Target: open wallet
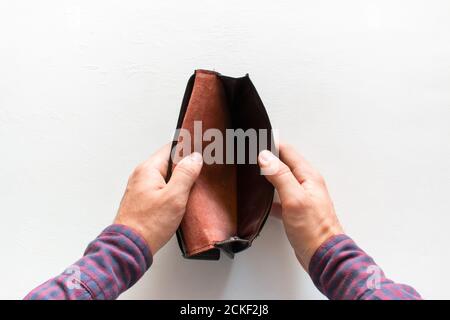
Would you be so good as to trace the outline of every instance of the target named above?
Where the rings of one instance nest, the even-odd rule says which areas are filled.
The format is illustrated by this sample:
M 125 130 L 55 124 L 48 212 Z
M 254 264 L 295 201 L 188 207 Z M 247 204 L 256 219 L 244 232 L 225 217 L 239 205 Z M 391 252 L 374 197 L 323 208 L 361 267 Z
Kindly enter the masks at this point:
M 253 241 L 259 234 L 270 212 L 274 194 L 274 188 L 261 173 L 255 157 L 251 162 L 250 155 L 256 141 L 258 153 L 264 149 L 275 150 L 271 125 L 265 108 L 257 92 L 248 75 L 237 78 L 225 76 L 213 71 L 197 70 L 189 79 L 185 92 L 177 124 L 177 128 L 172 147 L 172 155 L 180 152 L 180 146 L 183 138 L 179 131 L 183 130 L 194 136 L 199 131 L 195 127 L 201 120 L 201 142 L 195 145 L 196 136 L 188 143 L 193 151 L 203 151 L 204 163 L 200 174 L 191 190 L 183 219 L 177 231 L 177 238 L 184 257 L 190 259 L 219 260 L 221 251 L 233 258 L 234 254 L 250 247 Z M 215 140 L 216 145 L 221 142 L 224 151 L 220 160 L 209 164 L 204 154 L 210 143 L 205 133 L 209 129 L 221 130 L 223 141 Z M 257 134 L 256 140 L 244 139 L 242 144 L 237 143 L 235 136 L 231 145 L 226 133 L 228 128 L 235 132 L 262 131 L 268 132 L 265 136 Z M 168 169 L 167 181 L 176 165 L 171 156 Z M 200 145 L 203 150 L 197 150 Z

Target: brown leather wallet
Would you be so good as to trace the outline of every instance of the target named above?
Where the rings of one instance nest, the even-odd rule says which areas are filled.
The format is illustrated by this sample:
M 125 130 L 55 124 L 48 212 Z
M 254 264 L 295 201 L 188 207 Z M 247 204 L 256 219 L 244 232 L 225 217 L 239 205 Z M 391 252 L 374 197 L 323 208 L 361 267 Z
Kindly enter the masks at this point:
M 185 214 L 177 233 L 177 238 L 184 257 L 192 259 L 219 260 L 221 250 L 233 259 L 234 254 L 248 248 L 260 232 L 270 211 L 274 193 L 274 188 L 260 172 L 256 159 L 250 160 L 250 151 L 252 147 L 250 138 L 244 140 L 245 157 L 238 161 L 236 137 L 231 150 L 225 144 L 231 143 L 226 138 L 226 129 L 240 129 L 245 133 L 249 128 L 258 131 L 263 128 L 268 132 L 266 136 L 256 136 L 258 152 L 264 149 L 273 150 L 274 146 L 271 125 L 265 108 L 257 92 L 248 75 L 238 78 L 227 77 L 216 72 L 204 70 L 196 70 L 189 80 L 185 92 L 176 129 L 185 129 L 194 135 L 194 121 L 202 121 L 202 134 L 208 129 L 214 128 L 220 130 L 224 138 L 222 142 L 224 150 L 222 163 L 204 163 L 202 170 L 190 193 Z M 175 135 L 172 149 L 175 153 L 181 141 L 179 131 Z M 167 176 L 168 180 L 175 165 L 171 158 Z M 203 138 L 200 143 L 204 152 L 210 142 Z M 232 163 L 226 159 L 227 155 L 232 154 L 228 159 L 233 159 Z M 193 150 L 197 151 L 192 140 Z

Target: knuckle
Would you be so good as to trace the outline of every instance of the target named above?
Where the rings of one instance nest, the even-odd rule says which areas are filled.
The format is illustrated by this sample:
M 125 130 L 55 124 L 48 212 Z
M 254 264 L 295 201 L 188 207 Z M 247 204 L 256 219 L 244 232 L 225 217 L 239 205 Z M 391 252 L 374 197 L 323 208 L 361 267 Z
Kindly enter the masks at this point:
M 180 211 L 184 209 L 186 205 L 186 202 L 183 197 L 179 196 L 177 196 L 173 198 L 172 199 L 170 203 L 171 203 L 171 207 L 176 211 Z
M 298 179 L 299 179 L 300 182 L 303 182 L 304 179 L 302 173 L 302 168 L 298 165 L 294 167 L 292 171 L 293 175 Z
M 325 181 L 324 177 L 319 173 L 317 171 L 314 175 L 315 180 L 320 184 L 323 185 L 325 185 Z
M 180 211 L 184 209 L 186 204 L 184 200 L 181 198 L 177 198 L 173 203 L 173 205 L 176 211 Z
M 285 176 L 289 174 L 291 174 L 290 168 L 285 165 L 286 164 L 281 164 L 279 168 L 278 169 L 278 170 L 275 175 L 279 177 L 281 177 Z
M 138 176 L 142 174 L 145 169 L 144 163 L 142 163 L 137 166 L 136 167 L 134 170 L 132 175 L 134 176 Z
M 176 168 L 176 170 L 180 173 L 189 177 L 195 176 L 194 175 L 194 171 L 190 168 L 186 166 L 180 165 L 179 164 Z
M 288 199 L 283 203 L 283 205 L 284 207 L 289 210 L 294 209 L 298 209 L 302 207 L 303 207 L 303 202 L 301 198 L 302 197 L 292 197 Z

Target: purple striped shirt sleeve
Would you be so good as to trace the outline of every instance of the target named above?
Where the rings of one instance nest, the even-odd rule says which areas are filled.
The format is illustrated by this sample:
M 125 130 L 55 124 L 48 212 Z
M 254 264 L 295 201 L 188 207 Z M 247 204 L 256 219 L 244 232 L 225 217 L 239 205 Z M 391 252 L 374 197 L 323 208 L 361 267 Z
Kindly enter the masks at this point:
M 345 235 L 339 235 L 331 238 L 321 245 L 312 258 L 309 267 L 309 273 L 316 287 L 326 296 L 330 299 L 337 300 L 354 300 L 358 299 L 365 300 L 417 300 L 422 298 L 418 292 L 411 287 L 407 285 L 395 283 L 391 280 L 387 278 L 381 269 L 374 261 L 374 260 L 358 247 L 352 239 Z
M 135 284 L 149 268 L 152 262 L 152 255 L 144 239 L 130 228 L 123 225 L 110 225 L 96 239 L 89 244 L 82 258 L 59 275 L 47 281 L 30 292 L 25 298 L 30 300 L 51 299 L 75 299 L 80 300 L 103 299 L 115 299 L 123 292 Z

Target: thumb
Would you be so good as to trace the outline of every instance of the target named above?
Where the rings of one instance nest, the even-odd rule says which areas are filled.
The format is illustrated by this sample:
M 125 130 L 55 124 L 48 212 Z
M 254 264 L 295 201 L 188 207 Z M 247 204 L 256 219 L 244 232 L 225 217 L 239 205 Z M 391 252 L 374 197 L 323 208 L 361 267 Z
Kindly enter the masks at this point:
M 277 190 L 282 204 L 290 199 L 294 199 L 303 193 L 303 188 L 298 181 L 294 176 L 289 167 L 285 164 L 278 158 L 274 154 L 267 150 L 264 150 L 259 154 L 258 159 L 259 166 L 261 167 L 262 173 L 264 173 L 266 178 Z
M 167 182 L 167 187 L 177 194 L 188 194 L 192 186 L 199 175 L 203 164 L 203 160 L 201 154 L 197 152 L 195 152 L 184 158 L 178 163 L 174 169 L 171 177 L 168 183 Z

